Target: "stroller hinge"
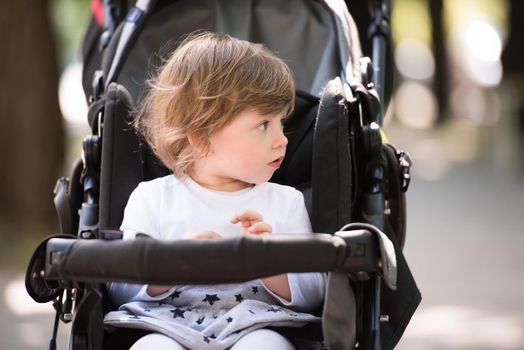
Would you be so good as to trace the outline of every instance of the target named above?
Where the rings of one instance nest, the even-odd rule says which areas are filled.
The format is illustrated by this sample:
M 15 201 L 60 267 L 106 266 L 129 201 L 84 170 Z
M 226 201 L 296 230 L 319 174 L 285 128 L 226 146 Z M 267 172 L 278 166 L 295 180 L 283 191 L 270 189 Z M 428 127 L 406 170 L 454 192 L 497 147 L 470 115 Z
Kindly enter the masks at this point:
M 85 137 L 83 144 L 83 153 L 84 167 L 81 180 L 84 186 L 84 201 L 81 206 L 78 235 L 82 238 L 90 239 L 98 237 L 99 225 L 98 221 L 99 213 L 99 181 L 101 150 L 101 137 L 94 135 Z

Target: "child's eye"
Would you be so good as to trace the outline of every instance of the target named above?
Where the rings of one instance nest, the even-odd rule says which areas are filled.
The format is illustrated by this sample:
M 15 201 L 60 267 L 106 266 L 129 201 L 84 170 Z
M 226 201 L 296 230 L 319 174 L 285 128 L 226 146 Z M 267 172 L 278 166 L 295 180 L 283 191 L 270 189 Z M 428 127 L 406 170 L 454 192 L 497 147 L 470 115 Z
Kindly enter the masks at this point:
M 265 121 L 260 124 L 259 124 L 257 128 L 262 131 L 266 131 L 267 130 L 269 125 L 269 121 Z

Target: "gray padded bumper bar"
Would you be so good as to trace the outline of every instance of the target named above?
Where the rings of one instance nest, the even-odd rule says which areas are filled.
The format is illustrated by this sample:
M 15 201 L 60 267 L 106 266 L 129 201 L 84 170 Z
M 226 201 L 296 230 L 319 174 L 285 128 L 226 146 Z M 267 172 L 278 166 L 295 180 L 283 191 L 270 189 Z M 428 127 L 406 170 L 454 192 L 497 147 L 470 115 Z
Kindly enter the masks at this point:
M 174 283 L 229 283 L 243 281 L 286 272 L 300 272 L 345 271 L 354 273 L 358 276 L 360 271 L 379 271 L 379 253 L 376 237 L 367 230 L 353 230 L 338 233 L 336 237 L 328 234 L 247 236 L 217 240 L 187 240 L 167 241 L 155 240 L 146 238 L 126 241 L 80 240 L 55 238 L 48 240 L 45 270 L 45 278 L 52 280 L 96 282 L 119 281 L 125 282 L 165 284 Z

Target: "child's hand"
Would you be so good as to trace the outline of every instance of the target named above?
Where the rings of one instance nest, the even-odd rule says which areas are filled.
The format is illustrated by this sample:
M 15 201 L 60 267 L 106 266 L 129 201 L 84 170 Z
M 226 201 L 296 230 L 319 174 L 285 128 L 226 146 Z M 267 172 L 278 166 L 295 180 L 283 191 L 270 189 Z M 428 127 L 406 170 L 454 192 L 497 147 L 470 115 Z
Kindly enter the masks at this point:
M 263 219 L 262 215 L 257 212 L 251 210 L 247 210 L 243 212 L 235 215 L 230 221 L 232 224 L 241 223 L 242 227 L 242 234 L 256 234 L 254 235 L 263 234 L 268 234 L 272 232 L 272 226 L 262 221 Z
M 168 291 L 172 286 L 162 285 L 148 285 L 147 289 L 146 291 L 148 295 L 154 297 L 164 293 Z
M 222 237 L 217 233 L 213 231 L 202 231 L 198 232 L 187 235 L 187 238 L 192 239 L 197 239 L 201 240 L 208 239 L 221 239 Z

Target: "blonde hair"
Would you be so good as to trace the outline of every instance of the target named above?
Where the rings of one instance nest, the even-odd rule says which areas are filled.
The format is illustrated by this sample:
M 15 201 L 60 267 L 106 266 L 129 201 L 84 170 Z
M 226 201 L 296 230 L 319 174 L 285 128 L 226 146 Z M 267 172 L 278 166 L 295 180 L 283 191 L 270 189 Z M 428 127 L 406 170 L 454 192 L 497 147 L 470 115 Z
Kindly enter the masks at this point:
M 286 64 L 261 45 L 223 35 L 207 32 L 189 35 L 172 54 L 156 76 L 149 82 L 151 87 L 142 103 L 135 121 L 135 127 L 144 137 L 153 151 L 164 164 L 177 175 L 182 176 L 189 172 L 194 161 L 198 155 L 189 142 L 190 137 L 196 138 L 205 151 L 209 152 L 209 137 L 229 123 L 240 113 L 249 109 L 264 114 L 290 114 L 294 106 L 295 91 L 294 82 L 290 71 Z

